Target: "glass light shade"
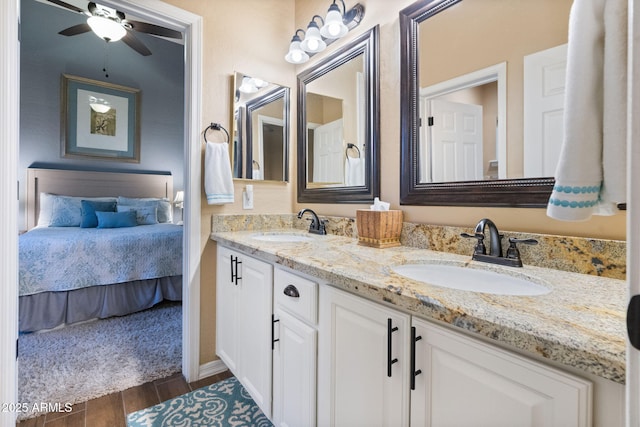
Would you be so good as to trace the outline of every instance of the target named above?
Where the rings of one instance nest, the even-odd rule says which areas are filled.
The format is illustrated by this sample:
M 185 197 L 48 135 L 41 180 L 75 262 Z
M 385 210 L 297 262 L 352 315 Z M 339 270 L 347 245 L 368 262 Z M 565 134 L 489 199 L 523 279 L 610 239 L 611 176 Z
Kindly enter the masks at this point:
M 326 44 L 322 38 L 320 31 L 316 23 L 312 21 L 308 26 L 304 40 L 301 43 L 301 47 L 304 51 L 314 53 L 322 51 L 326 48 Z
M 249 77 L 243 77 L 242 83 L 238 89 L 240 91 L 244 93 L 254 93 L 258 91 L 258 88 L 253 81 L 253 79 Z
M 321 35 L 326 38 L 332 39 L 336 39 L 342 37 L 347 34 L 348 30 L 347 26 L 343 22 L 343 17 L 338 7 L 334 2 L 330 7 L 327 13 L 326 17 L 324 21 L 325 23 L 320 30 Z
M 126 34 L 125 28 L 119 23 L 110 19 L 98 16 L 92 16 L 87 19 L 87 23 L 95 34 L 108 42 L 113 42 L 122 39 Z
M 308 61 L 309 55 L 305 51 L 301 49 L 300 44 L 299 37 L 297 41 L 292 41 L 290 45 L 289 52 L 286 54 L 285 59 L 288 63 L 299 64 Z

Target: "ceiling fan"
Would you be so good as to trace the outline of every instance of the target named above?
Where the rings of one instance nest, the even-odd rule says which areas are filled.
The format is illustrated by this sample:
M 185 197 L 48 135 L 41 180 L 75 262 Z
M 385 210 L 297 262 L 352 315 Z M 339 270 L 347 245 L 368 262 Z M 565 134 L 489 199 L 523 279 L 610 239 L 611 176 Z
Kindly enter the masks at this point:
M 46 0 L 52 3 L 78 13 L 88 16 L 87 22 L 70 27 L 59 32 L 59 34 L 66 36 L 72 36 L 92 31 L 104 40 L 108 42 L 113 42 L 121 40 L 130 47 L 143 56 L 151 55 L 151 51 L 134 35 L 134 31 L 171 38 L 182 39 L 182 34 L 177 31 L 149 23 L 131 20 L 127 20 L 124 13 L 108 7 L 91 2 L 87 4 L 87 11 L 61 0 Z

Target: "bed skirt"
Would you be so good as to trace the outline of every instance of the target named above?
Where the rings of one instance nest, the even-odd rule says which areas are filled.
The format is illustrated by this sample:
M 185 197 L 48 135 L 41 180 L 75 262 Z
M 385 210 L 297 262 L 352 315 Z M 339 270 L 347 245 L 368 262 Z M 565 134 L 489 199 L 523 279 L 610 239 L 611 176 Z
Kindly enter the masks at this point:
M 182 301 L 182 275 L 173 276 L 108 285 L 91 287 L 62 292 L 46 292 L 19 297 L 19 332 L 29 332 L 53 328 L 65 324 L 70 324 L 97 318 L 104 318 L 129 314 L 149 308 L 163 300 Z

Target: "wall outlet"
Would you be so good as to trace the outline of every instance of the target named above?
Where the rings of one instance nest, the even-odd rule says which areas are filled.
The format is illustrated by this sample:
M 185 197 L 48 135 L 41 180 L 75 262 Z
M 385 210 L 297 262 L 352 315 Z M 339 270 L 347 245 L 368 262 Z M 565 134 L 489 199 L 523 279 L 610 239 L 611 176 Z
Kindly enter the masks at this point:
M 243 209 L 252 209 L 254 208 L 253 195 L 253 185 L 247 185 L 244 190 L 243 193 Z

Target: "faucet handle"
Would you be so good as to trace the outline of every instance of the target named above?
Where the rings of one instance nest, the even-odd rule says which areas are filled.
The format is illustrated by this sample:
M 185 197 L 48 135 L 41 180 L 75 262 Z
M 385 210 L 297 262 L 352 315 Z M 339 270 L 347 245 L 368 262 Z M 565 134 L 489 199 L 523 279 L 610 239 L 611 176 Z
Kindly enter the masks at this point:
M 477 243 L 474 249 L 474 253 L 479 254 L 486 254 L 486 248 L 484 244 L 484 238 L 485 238 L 484 234 L 480 233 L 469 234 L 467 233 L 461 233 L 461 236 L 467 238 L 473 238 L 477 240 Z
M 519 250 L 516 245 L 518 243 L 526 244 L 530 245 L 534 245 L 538 244 L 538 241 L 534 239 L 525 239 L 509 238 L 510 245 L 506 253 L 506 258 L 511 259 L 515 259 L 520 260 L 520 254 Z

